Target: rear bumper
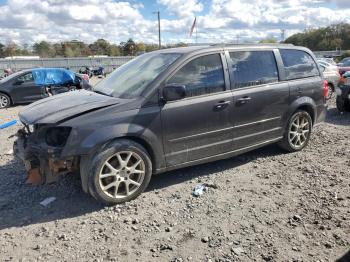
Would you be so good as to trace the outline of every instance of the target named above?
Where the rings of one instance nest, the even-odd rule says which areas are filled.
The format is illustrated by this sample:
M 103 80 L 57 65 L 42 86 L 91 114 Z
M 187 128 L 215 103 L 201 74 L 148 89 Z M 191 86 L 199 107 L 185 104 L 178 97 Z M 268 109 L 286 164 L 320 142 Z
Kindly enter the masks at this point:
M 78 170 L 78 157 L 73 157 L 65 159 L 60 159 L 61 149 L 51 148 L 47 146 L 39 145 L 35 145 L 31 143 L 30 136 L 20 132 L 16 135 L 18 137 L 13 146 L 14 154 L 18 159 L 24 163 L 25 168 L 27 172 L 26 182 L 30 184 L 36 184 L 34 185 L 52 183 L 57 181 L 61 175 L 73 172 Z

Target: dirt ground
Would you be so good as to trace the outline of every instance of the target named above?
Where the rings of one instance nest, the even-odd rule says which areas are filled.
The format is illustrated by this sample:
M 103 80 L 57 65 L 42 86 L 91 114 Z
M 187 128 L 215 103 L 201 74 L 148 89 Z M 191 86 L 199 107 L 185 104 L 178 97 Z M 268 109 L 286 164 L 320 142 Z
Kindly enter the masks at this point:
M 131 203 L 105 208 L 81 190 L 79 178 L 68 175 L 57 184 L 41 186 L 29 186 L 24 183 L 25 174 L 23 165 L 8 154 L 14 139 L 9 137 L 20 125 L 0 130 L 0 261 L 333 261 L 349 253 L 350 237 L 350 113 L 339 114 L 331 101 L 325 124 L 315 128 L 309 146 L 302 152 L 287 154 L 273 145 L 233 158 L 158 175 L 153 178 L 147 191 Z M 0 111 L 0 123 L 15 119 L 22 106 Z M 200 198 L 190 195 L 195 185 L 208 183 L 207 189 Z M 51 196 L 58 198 L 45 208 L 38 203 Z

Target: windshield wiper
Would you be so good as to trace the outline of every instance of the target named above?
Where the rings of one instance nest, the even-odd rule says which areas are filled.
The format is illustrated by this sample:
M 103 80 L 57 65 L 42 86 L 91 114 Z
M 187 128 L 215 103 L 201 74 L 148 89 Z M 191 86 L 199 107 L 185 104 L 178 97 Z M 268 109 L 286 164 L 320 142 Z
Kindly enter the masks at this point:
M 101 94 L 106 96 L 113 97 L 113 96 L 105 93 L 97 90 L 92 90 L 96 93 Z

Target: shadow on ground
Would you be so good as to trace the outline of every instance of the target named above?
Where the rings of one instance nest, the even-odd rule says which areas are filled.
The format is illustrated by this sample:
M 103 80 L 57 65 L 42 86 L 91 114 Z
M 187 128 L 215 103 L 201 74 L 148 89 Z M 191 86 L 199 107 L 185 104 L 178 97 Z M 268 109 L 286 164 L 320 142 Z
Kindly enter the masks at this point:
M 340 112 L 335 108 L 331 108 L 327 110 L 327 114 L 326 117 L 325 122 L 328 123 L 336 125 L 341 125 L 346 126 L 350 125 L 350 112 Z
M 0 167 L 0 230 L 12 227 L 18 227 L 76 217 L 98 211 L 105 207 L 96 201 L 90 196 L 84 193 L 81 188 L 79 178 L 66 175 L 59 183 L 50 185 L 36 186 L 26 185 L 24 182 L 24 170 L 21 164 L 14 159 L 4 166 Z M 187 181 L 197 177 L 205 176 L 209 176 L 215 173 L 243 165 L 257 158 L 273 156 L 283 152 L 277 147 L 273 145 L 250 152 L 237 157 L 169 172 L 154 176 L 146 192 L 157 190 Z M 51 204 L 47 207 L 42 207 L 39 203 L 46 198 L 52 196 L 57 197 L 56 201 Z

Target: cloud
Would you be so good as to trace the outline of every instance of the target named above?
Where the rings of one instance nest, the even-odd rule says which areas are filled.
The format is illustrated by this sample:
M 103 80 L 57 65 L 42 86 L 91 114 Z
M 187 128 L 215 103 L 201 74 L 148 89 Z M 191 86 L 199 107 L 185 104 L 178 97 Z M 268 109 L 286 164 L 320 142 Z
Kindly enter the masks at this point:
M 157 0 L 158 3 L 165 6 L 167 10 L 176 15 L 178 18 L 182 18 L 190 16 L 193 17 L 196 12 L 201 12 L 203 9 L 203 4 L 201 3 L 197 0 Z
M 200 42 L 213 42 L 236 41 L 238 35 L 241 41 L 255 41 L 267 37 L 280 37 L 281 29 L 286 29 L 287 36 L 310 27 L 326 26 L 338 22 L 350 22 L 350 0 L 257 0 L 253 1 L 239 0 L 156 0 L 162 10 L 161 23 L 163 43 L 171 43 L 183 41 L 187 42 L 195 40 L 189 38 L 189 32 L 194 16 L 197 16 L 198 28 L 198 38 Z M 116 43 L 132 38 L 137 41 L 143 41 L 149 43 L 157 43 L 157 22 L 154 17 L 146 18 L 142 13 L 146 8 L 146 0 L 121 1 L 109 0 L 7 0 L 6 4 L 0 5 L 0 42 L 14 41 L 20 43 L 32 43 L 36 41 L 45 40 L 53 42 L 77 39 L 90 43 L 100 38 Z

